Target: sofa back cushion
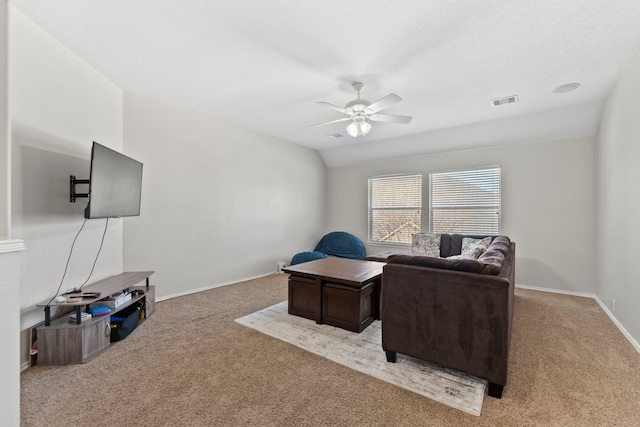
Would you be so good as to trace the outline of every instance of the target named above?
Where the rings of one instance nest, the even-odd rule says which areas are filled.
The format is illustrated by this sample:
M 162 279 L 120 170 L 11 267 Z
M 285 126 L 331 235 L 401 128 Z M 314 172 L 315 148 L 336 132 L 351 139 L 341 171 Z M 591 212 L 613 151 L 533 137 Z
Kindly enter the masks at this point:
M 482 273 L 496 275 L 500 273 L 508 253 L 510 244 L 510 239 L 506 236 L 497 236 L 493 241 L 489 247 L 478 259 L 484 266 Z
M 457 255 L 461 255 L 462 249 L 463 238 L 483 239 L 489 236 L 485 235 L 473 235 L 451 234 L 441 234 L 440 252 L 440 256 L 445 258 L 451 256 Z
M 477 260 L 461 258 L 455 259 L 451 259 L 423 256 L 402 255 L 397 254 L 390 256 L 387 260 L 387 264 L 400 264 L 451 270 L 473 273 L 481 273 L 484 268 L 484 264 Z
M 400 255 L 402 254 L 391 255 L 387 260 L 387 264 L 400 264 L 459 271 L 473 273 L 477 273 L 493 275 L 498 275 L 501 271 L 509 251 L 511 243 L 508 236 L 501 236 L 492 237 L 491 245 L 479 256 L 477 260 L 453 255 L 460 255 L 460 253 L 448 255 L 440 258 L 436 257 L 420 255 Z M 444 250 L 449 250 L 458 247 L 461 251 L 463 238 L 483 239 L 488 236 L 449 235 L 442 233 L 441 238 L 440 250 L 442 255 Z
M 501 235 L 494 238 L 491 245 L 490 245 L 488 249 L 494 249 L 498 250 L 504 254 L 506 256 L 508 253 L 510 248 L 510 244 L 511 242 L 509 237 L 502 235 Z

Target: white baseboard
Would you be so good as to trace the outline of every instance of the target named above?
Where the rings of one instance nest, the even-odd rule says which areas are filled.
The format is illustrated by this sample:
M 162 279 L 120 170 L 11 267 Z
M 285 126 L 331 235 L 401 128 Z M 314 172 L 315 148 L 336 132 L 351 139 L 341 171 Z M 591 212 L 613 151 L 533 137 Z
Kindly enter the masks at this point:
M 564 294 L 576 296 L 592 298 L 596 298 L 596 295 L 594 294 L 579 292 L 560 290 L 549 288 L 521 285 L 516 284 L 516 288 L 540 291 L 554 293 Z
M 184 292 L 168 295 L 158 298 L 156 298 L 156 302 L 167 300 L 173 298 L 192 294 L 213 289 L 216 288 L 230 285 L 246 281 L 260 278 L 268 276 L 275 274 L 281 274 L 276 272 L 271 272 L 262 274 L 239 279 L 227 282 L 220 283 L 196 289 L 189 290 Z
M 634 347 L 640 354 L 640 345 L 626 330 L 622 325 L 610 311 L 602 301 L 595 295 L 594 298 L 609 317 L 622 333 L 627 339 Z
M 548 288 L 535 287 L 522 285 L 516 285 L 517 288 L 563 294 L 591 298 L 595 300 L 616 326 L 627 340 L 631 343 L 638 353 L 640 353 L 640 345 L 626 330 L 623 326 L 610 311 L 605 304 L 601 301 L 597 295 L 593 294 L 560 290 Z

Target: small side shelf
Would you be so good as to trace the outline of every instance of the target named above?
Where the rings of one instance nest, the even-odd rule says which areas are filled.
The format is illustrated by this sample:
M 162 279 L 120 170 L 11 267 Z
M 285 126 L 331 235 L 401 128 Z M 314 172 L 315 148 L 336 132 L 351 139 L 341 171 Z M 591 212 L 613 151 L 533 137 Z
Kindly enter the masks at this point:
M 111 343 L 110 338 L 111 328 L 110 315 L 98 316 L 80 323 L 73 323 L 68 321 L 68 315 L 72 311 L 52 320 L 50 310 L 52 306 L 74 308 L 77 314 L 90 309 L 91 305 L 101 299 L 118 292 L 140 290 L 130 300 L 113 310 L 110 314 L 112 315 L 134 304 L 140 304 L 142 308 L 141 313 L 141 319 L 147 319 L 155 310 L 155 287 L 149 285 L 149 277 L 154 271 L 144 272 L 127 272 L 112 276 L 94 283 L 85 287 L 82 291 L 100 293 L 97 297 L 84 298 L 80 301 L 55 303 L 57 302 L 37 304 L 45 309 L 45 325 L 37 327 L 38 343 L 38 364 L 48 365 L 57 364 L 84 363 L 108 348 Z M 145 285 L 138 285 L 144 281 Z

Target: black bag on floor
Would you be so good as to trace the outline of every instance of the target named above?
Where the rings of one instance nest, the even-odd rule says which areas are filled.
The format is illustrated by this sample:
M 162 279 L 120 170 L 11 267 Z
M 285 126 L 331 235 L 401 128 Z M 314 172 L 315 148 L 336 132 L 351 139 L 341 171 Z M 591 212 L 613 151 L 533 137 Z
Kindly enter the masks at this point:
M 140 316 L 140 304 L 134 304 L 126 308 L 111 316 L 111 326 L 110 341 L 113 342 L 118 341 L 126 337 L 137 327 Z

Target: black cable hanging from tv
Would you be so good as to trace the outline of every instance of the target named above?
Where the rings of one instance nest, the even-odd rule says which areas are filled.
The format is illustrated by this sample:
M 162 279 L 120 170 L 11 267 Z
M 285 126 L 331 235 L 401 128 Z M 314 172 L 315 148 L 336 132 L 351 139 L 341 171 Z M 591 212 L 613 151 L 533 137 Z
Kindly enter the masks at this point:
M 91 277 L 93 273 L 100 254 L 103 247 L 104 242 L 108 226 L 109 220 L 109 218 L 106 218 L 105 226 L 102 237 L 100 246 L 97 253 L 93 263 L 93 265 L 88 277 L 87 278 L 83 284 L 78 288 L 80 290 L 85 286 Z

